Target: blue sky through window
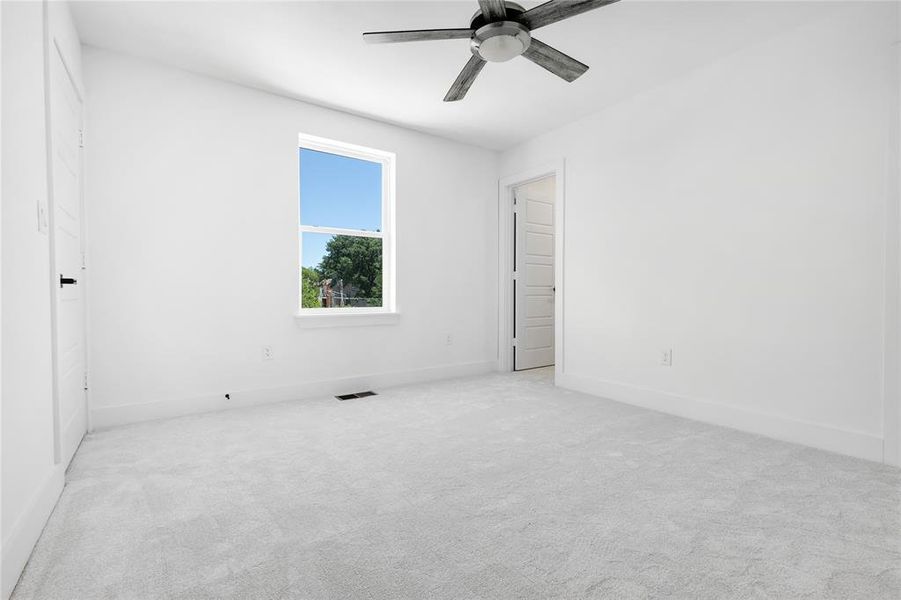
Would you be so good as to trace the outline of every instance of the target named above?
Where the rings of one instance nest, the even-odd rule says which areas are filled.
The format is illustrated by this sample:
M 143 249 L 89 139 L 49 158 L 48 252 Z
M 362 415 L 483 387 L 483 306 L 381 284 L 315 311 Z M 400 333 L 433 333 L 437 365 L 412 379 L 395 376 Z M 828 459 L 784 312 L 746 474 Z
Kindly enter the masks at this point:
M 308 149 L 301 148 L 299 152 L 301 224 L 373 231 L 381 230 L 382 164 Z M 302 237 L 302 264 L 306 267 L 317 267 L 324 253 L 326 244 L 333 235 L 305 233 Z

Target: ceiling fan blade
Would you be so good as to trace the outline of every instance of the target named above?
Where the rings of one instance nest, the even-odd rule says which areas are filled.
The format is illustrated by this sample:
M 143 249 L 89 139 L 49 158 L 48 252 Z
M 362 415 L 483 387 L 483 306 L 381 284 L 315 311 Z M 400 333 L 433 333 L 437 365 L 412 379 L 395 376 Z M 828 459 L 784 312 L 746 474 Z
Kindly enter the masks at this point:
M 521 14 L 517 20 L 532 30 L 572 17 L 585 12 L 611 4 L 619 0 L 551 0 Z
M 475 79 L 487 62 L 474 55 L 473 55 L 466 64 L 454 82 L 444 98 L 444 102 L 451 102 L 461 100 L 464 98 Z
M 588 66 L 542 42 L 532 37 L 529 48 L 521 55 L 554 74 L 569 82 L 573 81 L 589 70 Z
M 479 3 L 482 14 L 488 22 L 501 21 L 506 18 L 506 8 L 504 0 L 479 0 Z
M 429 30 L 388 31 L 378 32 L 369 32 L 363 33 L 363 39 L 369 43 L 386 43 L 456 39 L 470 39 L 473 33 L 471 29 L 433 29 Z

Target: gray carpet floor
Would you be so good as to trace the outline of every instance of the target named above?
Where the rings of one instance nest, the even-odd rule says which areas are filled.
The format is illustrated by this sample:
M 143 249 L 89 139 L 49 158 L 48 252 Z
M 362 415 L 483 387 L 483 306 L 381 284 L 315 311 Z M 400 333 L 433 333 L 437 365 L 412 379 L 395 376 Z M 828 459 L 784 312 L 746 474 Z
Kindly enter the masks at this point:
M 650 598 L 867 598 L 901 599 L 901 471 L 887 467 L 556 389 L 547 371 L 496 375 L 385 390 L 378 397 L 340 402 L 327 398 L 234 410 L 124 427 L 89 435 L 74 459 L 63 495 L 14 594 L 14 599 L 199 599 Z

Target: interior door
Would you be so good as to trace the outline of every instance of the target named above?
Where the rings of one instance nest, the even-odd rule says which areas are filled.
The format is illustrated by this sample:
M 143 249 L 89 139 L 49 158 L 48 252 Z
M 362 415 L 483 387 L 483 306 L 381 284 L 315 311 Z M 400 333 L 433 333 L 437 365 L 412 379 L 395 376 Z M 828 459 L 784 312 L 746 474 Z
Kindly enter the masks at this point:
M 82 231 L 82 100 L 63 57 L 55 43 L 50 42 L 49 116 L 52 190 L 51 229 L 54 270 L 53 280 L 55 317 L 54 337 L 55 359 L 55 441 L 57 461 L 68 464 L 87 429 L 85 349 L 85 326 Z
M 515 331 L 514 356 L 514 371 L 553 365 L 555 357 L 554 310 L 555 295 L 554 282 L 554 213 L 555 177 L 549 177 L 518 187 L 514 192 L 515 263 L 514 307 Z

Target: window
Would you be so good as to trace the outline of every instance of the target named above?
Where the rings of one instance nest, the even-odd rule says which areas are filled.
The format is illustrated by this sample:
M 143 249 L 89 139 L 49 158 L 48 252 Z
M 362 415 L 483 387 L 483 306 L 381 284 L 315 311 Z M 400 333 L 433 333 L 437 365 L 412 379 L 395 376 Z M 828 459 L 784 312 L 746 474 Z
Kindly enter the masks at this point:
M 394 313 L 395 309 L 394 298 L 393 222 L 394 210 L 394 154 L 300 134 L 298 155 L 299 159 L 300 314 Z

